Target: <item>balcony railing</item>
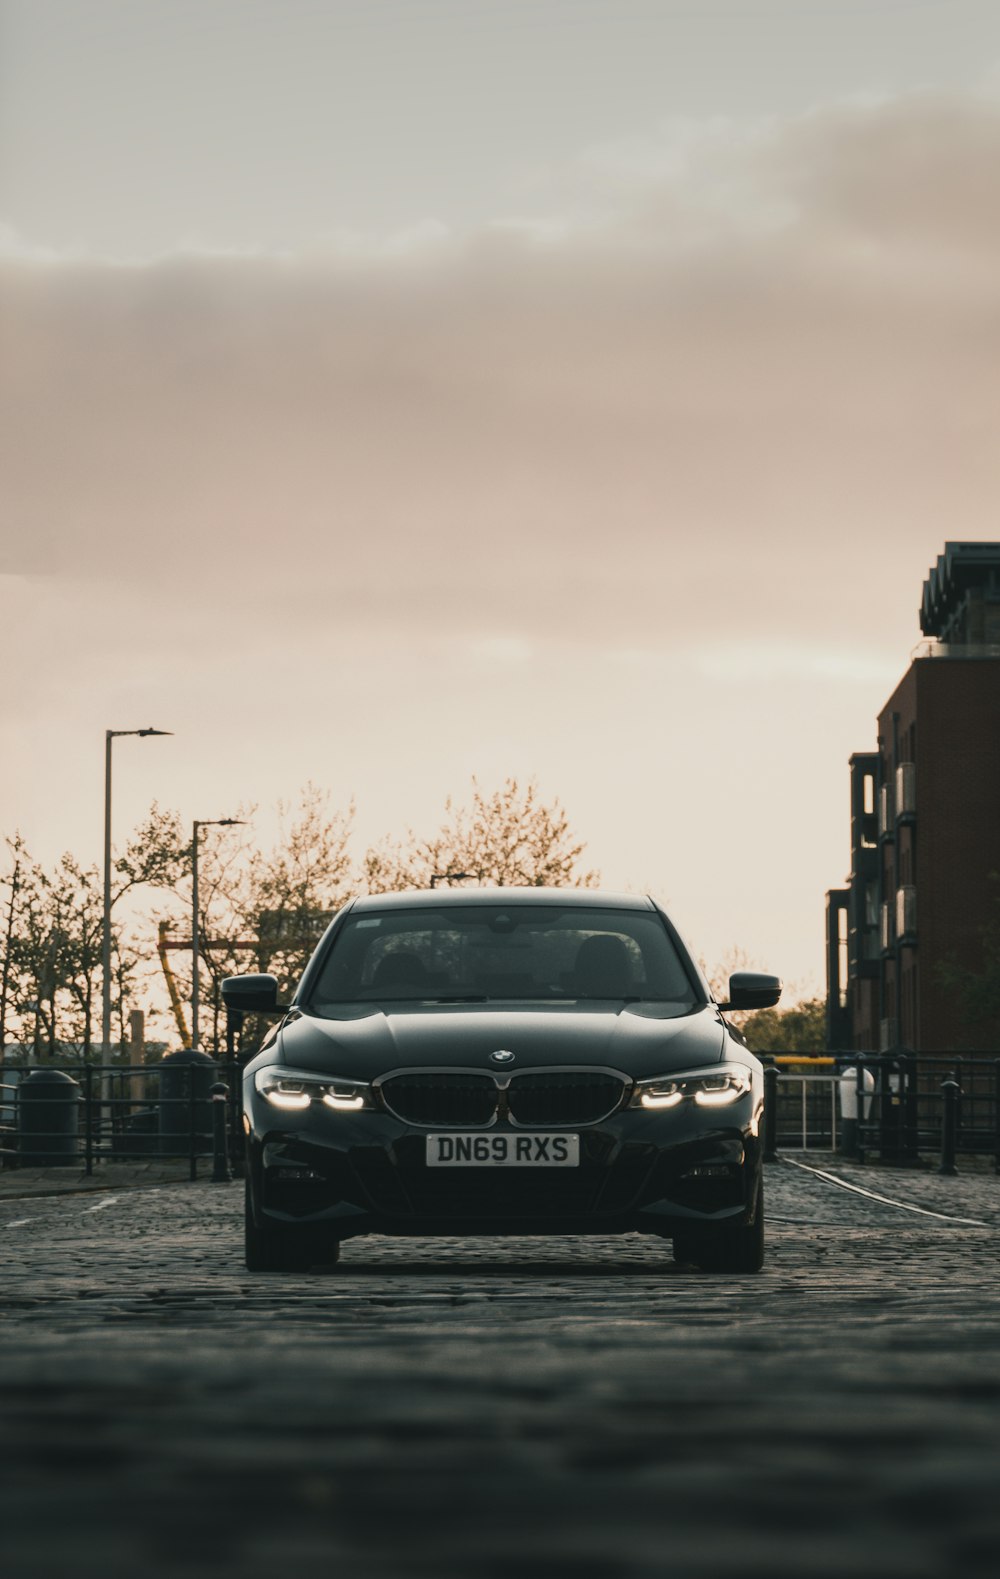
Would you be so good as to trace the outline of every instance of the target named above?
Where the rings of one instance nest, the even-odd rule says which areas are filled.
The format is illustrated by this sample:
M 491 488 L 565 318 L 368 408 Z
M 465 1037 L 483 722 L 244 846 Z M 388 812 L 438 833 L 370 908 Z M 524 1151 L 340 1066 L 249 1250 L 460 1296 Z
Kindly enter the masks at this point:
M 938 659 L 1000 659 L 1000 643 L 955 643 L 943 642 L 935 638 L 930 638 L 918 644 L 911 654 L 911 660 L 931 658 Z

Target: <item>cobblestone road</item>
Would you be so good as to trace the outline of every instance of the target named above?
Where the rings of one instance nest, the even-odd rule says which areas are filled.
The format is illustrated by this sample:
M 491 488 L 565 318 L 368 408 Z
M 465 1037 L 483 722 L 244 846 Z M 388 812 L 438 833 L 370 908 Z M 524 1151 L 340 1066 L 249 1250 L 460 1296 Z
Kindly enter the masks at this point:
M 4 1449 L 0 1488 L 0 1562 L 10 1579 L 66 1574 L 300 1579 L 319 1570 L 366 1578 L 500 1579 L 517 1566 L 542 1579 L 642 1579 L 659 1575 L 922 1578 L 996 1573 L 1000 1559 L 1000 1180 L 988 1174 L 954 1179 L 835 1166 L 848 1182 L 963 1222 L 888 1207 L 785 1163 L 768 1168 L 769 1265 L 760 1277 L 721 1278 L 674 1266 L 658 1240 L 354 1240 L 328 1275 L 249 1276 L 240 1259 L 241 1188 L 202 1184 L 0 1201 L 4 1272 L 0 1309 L 0 1388 Z

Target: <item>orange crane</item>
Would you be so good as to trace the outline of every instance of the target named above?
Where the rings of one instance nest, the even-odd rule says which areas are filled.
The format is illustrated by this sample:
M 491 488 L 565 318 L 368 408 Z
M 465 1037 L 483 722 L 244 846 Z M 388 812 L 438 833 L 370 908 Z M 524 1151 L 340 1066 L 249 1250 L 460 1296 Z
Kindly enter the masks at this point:
M 192 950 L 191 936 L 184 938 L 173 938 L 169 936 L 170 925 L 169 921 L 160 921 L 158 927 L 157 950 L 172 1010 L 182 1045 L 186 1049 L 190 1049 L 191 1037 L 185 1016 L 184 1007 L 169 960 L 169 950 Z M 202 939 L 200 947 L 204 949 L 221 948 L 240 951 L 258 951 L 263 944 L 260 938 L 238 940 L 224 939 Z M 307 935 L 282 939 L 281 948 L 297 947 L 315 943 L 317 934 L 313 932 Z M 329 918 L 324 915 L 322 919 L 324 925 Z
M 191 1048 L 191 1038 L 184 1011 L 184 1007 L 170 963 L 168 951 L 177 949 L 191 951 L 192 943 L 190 938 L 178 939 L 169 937 L 170 922 L 161 921 L 158 926 L 157 950 L 173 1013 L 182 1045 L 186 1050 Z M 202 948 L 222 947 L 239 950 L 254 950 L 260 946 L 259 940 L 221 940 L 202 940 Z

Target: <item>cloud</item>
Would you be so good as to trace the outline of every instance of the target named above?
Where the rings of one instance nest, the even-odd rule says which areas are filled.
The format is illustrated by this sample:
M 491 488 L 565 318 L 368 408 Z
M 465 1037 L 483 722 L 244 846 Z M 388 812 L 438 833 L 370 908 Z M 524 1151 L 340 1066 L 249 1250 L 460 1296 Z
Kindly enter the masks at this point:
M 292 635 L 329 630 L 404 643 L 430 628 L 445 637 L 677 647 L 703 641 L 708 628 L 737 641 L 815 636 L 824 648 L 884 624 L 884 592 L 906 555 L 907 619 L 922 574 L 945 537 L 994 536 L 1000 472 L 995 436 L 1000 390 L 1000 111 L 994 103 L 920 98 L 835 108 L 783 124 L 662 127 L 648 139 L 592 152 L 568 175 L 550 220 L 503 223 L 463 238 L 432 224 L 375 246 L 344 236 L 310 258 L 183 254 L 143 267 L 42 259 L 16 237 L 4 250 L 3 571 L 61 578 L 91 597 L 146 600 L 146 640 L 166 645 L 191 622 L 206 640 L 250 641 L 256 620 Z

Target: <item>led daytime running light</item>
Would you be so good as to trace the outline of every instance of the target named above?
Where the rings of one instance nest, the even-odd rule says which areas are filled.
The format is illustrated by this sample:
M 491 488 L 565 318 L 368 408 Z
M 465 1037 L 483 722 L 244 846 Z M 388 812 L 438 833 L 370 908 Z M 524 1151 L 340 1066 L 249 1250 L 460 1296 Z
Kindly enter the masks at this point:
M 643 1090 L 641 1094 L 641 1104 L 644 1108 L 660 1110 L 674 1107 L 683 1101 L 684 1093 L 679 1089 L 668 1091 L 659 1092 L 655 1089 Z
M 684 1073 L 676 1076 L 638 1082 L 631 1106 L 660 1111 L 677 1107 L 686 1099 L 701 1107 L 718 1108 L 732 1105 L 752 1090 L 752 1082 L 750 1072 L 740 1067 L 716 1068 L 709 1071 Z
M 718 1090 L 695 1090 L 694 1099 L 697 1105 L 705 1107 L 717 1107 L 729 1105 L 745 1093 L 745 1087 L 734 1084 L 726 1088 Z
M 318 1075 L 271 1066 L 256 1072 L 254 1083 L 256 1089 L 272 1105 L 284 1111 L 303 1111 L 309 1108 L 315 1098 L 326 1106 L 337 1111 L 357 1111 L 368 1106 L 364 1086 L 355 1082 L 328 1078 Z
M 340 1111 L 355 1111 L 365 1107 L 364 1095 L 346 1096 L 333 1091 L 323 1093 L 322 1100 L 325 1105 Z
M 264 1094 L 269 1102 L 282 1109 L 289 1110 L 301 1110 L 307 1108 L 310 1103 L 310 1096 L 304 1092 L 283 1091 L 279 1088 L 265 1090 Z

